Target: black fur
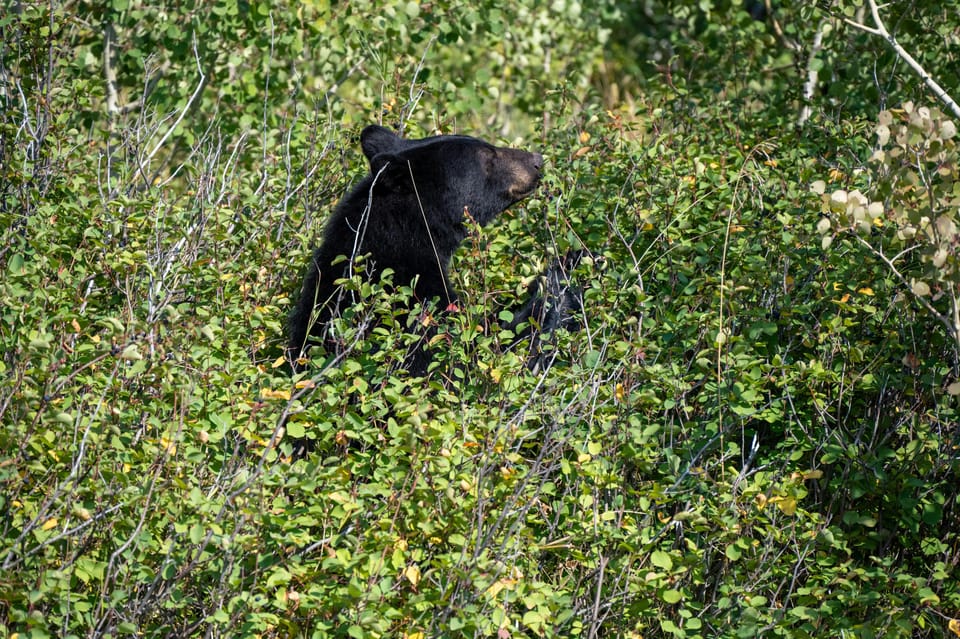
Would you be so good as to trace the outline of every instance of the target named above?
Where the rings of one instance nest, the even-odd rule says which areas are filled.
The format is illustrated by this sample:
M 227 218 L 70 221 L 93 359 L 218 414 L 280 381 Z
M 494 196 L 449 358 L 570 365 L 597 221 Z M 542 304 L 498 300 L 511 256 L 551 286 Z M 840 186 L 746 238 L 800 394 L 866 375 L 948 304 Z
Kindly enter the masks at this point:
M 346 301 L 335 280 L 351 275 L 352 257 L 369 254 L 366 276 L 375 281 L 386 267 L 392 269 L 394 285 L 407 285 L 416 278 L 414 296 L 419 302 L 437 298 L 444 309 L 458 300 L 450 284 L 448 270 L 452 256 L 466 236 L 465 216 L 485 226 L 504 210 L 531 194 L 540 182 L 543 159 L 540 154 L 495 146 L 468 136 L 439 136 L 416 140 L 404 140 L 381 126 L 368 126 L 361 134 L 361 147 L 370 164 L 370 174 L 341 201 L 326 226 L 320 246 L 314 251 L 298 302 L 288 321 L 288 354 L 295 367 L 309 346 L 310 338 L 330 344 L 329 323 Z M 416 357 L 408 366 L 415 375 L 425 373 L 428 357 Z M 339 255 L 349 258 L 333 264 Z
M 542 351 L 542 337 L 550 333 L 557 328 L 576 330 L 582 326 L 583 296 L 580 288 L 570 282 L 570 274 L 579 264 L 587 251 L 581 250 L 572 250 L 555 262 L 536 280 L 529 285 L 527 292 L 529 297 L 525 305 L 513 314 L 513 320 L 506 325 L 518 335 L 517 343 L 529 337 L 529 352 L 527 358 L 529 369 L 536 371 L 549 367 L 550 356 Z

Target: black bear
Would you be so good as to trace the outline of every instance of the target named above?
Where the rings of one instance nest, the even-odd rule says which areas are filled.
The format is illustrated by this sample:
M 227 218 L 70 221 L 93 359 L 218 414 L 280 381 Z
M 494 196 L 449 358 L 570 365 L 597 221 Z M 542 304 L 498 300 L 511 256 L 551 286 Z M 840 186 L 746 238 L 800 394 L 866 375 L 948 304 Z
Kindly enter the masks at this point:
M 413 140 L 402 139 L 382 126 L 369 126 L 361 132 L 361 147 L 370 165 L 370 173 L 338 205 L 326 226 L 321 244 L 313 253 L 298 301 L 289 318 L 288 354 L 296 370 L 312 339 L 330 344 L 329 321 L 350 302 L 335 281 L 350 275 L 356 256 L 369 255 L 364 263 L 366 277 L 376 281 L 385 269 L 392 269 L 394 285 L 401 286 L 416 281 L 413 291 L 416 301 L 439 300 L 439 309 L 451 308 L 458 299 L 448 280 L 450 259 L 467 235 L 465 220 L 469 218 L 484 226 L 507 208 L 530 195 L 539 186 L 543 162 L 541 154 L 495 146 L 470 136 L 444 135 Z M 563 278 L 559 303 L 531 300 L 519 314 L 515 325 L 548 307 L 560 307 L 564 318 L 575 310 Z M 406 364 L 415 375 L 425 374 L 429 356 L 420 352 Z M 553 287 L 556 276 L 547 276 L 546 287 Z

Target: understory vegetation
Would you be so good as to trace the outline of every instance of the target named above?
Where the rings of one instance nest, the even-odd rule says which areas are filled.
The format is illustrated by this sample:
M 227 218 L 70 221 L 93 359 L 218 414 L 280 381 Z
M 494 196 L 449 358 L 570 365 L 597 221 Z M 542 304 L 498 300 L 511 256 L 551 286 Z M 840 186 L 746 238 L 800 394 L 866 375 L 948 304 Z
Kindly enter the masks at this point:
M 789 2 L 480 2 L 144 2 L 6 2 L 0 24 L 0 637 L 820 637 L 960 637 L 960 310 L 958 153 L 960 30 L 952 3 Z M 548 160 L 540 190 L 487 227 L 473 229 L 452 268 L 463 308 L 439 321 L 434 373 L 418 380 L 397 369 L 414 335 L 378 282 L 347 281 L 363 298 L 341 323 L 351 350 L 342 358 L 318 356 L 296 376 L 283 357 L 284 327 L 311 251 L 334 204 L 367 170 L 356 138 L 372 122 L 412 137 L 458 132 L 542 153 Z M 587 250 L 573 274 L 585 297 L 581 331 L 557 331 L 542 345 L 554 365 L 531 370 L 509 331 L 484 321 L 521 304 L 529 283 L 569 249 Z M 292 455 L 294 437 L 308 439 L 314 449 L 302 459 Z

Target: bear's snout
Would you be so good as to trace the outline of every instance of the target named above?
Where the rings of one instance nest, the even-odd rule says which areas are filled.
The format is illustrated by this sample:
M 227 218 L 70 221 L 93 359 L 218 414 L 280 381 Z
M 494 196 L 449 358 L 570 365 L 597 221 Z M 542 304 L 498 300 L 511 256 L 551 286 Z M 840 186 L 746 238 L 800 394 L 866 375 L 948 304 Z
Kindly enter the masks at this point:
M 539 153 L 532 153 L 532 165 L 538 172 L 542 172 L 543 162 L 543 156 Z

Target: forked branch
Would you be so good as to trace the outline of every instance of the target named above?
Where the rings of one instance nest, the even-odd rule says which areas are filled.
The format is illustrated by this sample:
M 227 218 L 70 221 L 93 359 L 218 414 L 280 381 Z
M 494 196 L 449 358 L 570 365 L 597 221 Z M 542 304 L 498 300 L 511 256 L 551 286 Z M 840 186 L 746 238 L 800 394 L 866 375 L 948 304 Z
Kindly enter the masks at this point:
M 879 8 L 875 0 L 867 0 L 874 25 L 873 27 L 864 24 L 844 17 L 843 21 L 847 24 L 864 32 L 879 36 L 885 39 L 899 56 L 916 72 L 939 100 L 944 103 L 954 116 L 960 118 L 960 107 L 954 99 L 930 75 L 908 51 L 904 48 L 888 30 L 880 15 Z

